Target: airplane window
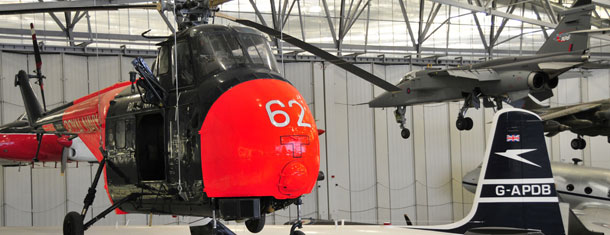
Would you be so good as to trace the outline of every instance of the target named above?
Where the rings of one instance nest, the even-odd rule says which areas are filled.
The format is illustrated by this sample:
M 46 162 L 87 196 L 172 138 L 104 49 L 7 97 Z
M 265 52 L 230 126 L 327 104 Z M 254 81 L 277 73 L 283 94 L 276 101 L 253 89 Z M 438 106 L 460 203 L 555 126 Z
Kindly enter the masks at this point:
M 591 194 L 592 193 L 592 189 L 590 187 L 586 187 L 584 190 L 586 194 Z
M 116 140 L 116 145 L 118 149 L 122 149 L 125 148 L 125 121 L 123 120 L 119 120 L 117 123 L 116 128 L 116 132 L 115 136 Z
M 572 184 L 568 184 L 566 187 L 567 190 L 569 191 L 573 191 L 574 190 L 574 186 Z

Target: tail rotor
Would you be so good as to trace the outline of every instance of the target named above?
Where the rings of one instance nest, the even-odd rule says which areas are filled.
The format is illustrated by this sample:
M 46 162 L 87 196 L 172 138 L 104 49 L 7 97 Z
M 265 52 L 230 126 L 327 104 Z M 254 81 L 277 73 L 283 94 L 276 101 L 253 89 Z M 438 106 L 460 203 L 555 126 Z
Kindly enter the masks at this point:
M 35 56 L 36 68 L 36 73 L 35 78 L 39 79 L 38 80 L 38 84 L 40 88 L 42 99 L 44 111 L 45 112 L 47 111 L 46 106 L 46 102 L 44 92 L 44 88 L 43 79 L 45 78 L 42 74 L 42 60 L 41 58 L 39 46 L 37 40 L 35 29 L 33 23 L 30 23 L 31 32 L 34 51 Z

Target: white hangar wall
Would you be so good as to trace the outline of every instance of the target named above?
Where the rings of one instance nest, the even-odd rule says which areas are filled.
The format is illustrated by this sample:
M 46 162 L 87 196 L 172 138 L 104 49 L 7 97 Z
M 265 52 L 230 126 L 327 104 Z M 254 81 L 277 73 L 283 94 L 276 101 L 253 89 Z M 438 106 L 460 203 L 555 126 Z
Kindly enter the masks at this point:
M 461 103 L 453 102 L 413 106 L 407 109 L 407 124 L 413 135 L 407 140 L 401 139 L 392 109 L 371 109 L 363 104 L 383 91 L 335 66 L 319 62 L 289 62 L 282 65 L 286 78 L 296 86 L 308 102 L 319 128 L 327 131 L 321 138 L 321 168 L 327 179 L 318 183 L 313 192 L 304 196 L 303 217 L 327 219 L 342 219 L 361 222 L 404 224 L 404 213 L 419 224 L 439 224 L 458 220 L 468 213 L 474 196 L 461 187 L 462 176 L 477 166 L 483 157 L 486 139 L 493 116 L 493 110 L 469 110 L 467 116 L 472 117 L 476 126 L 469 132 L 459 132 L 454 126 Z M 67 211 L 79 211 L 97 165 L 71 163 L 64 178 L 54 163 L 20 167 L 12 166 L 0 167 L 0 226 L 60 226 Z M 131 58 L 122 56 L 92 56 L 53 54 L 43 56 L 47 102 L 51 108 L 128 78 Z M 549 102 L 554 106 L 610 98 L 609 70 L 598 70 L 579 76 L 562 79 Z M 12 121 L 23 112 L 21 96 L 14 84 L 14 74 L 27 63 L 29 70 L 33 70 L 33 56 L 0 51 L 0 121 L 4 124 Z M 571 150 L 569 143 L 576 135 L 569 133 L 562 133 L 547 140 L 553 161 L 567 161 L 575 157 L 585 159 L 585 164 L 610 169 L 609 145 L 605 137 L 586 137 L 588 144 L 584 151 Z M 359 64 L 361 68 L 370 71 L 395 84 L 409 69 L 408 65 Z M 148 215 L 122 215 L 110 214 L 97 225 L 148 224 Z M 96 201 L 87 218 L 111 205 L 102 183 L 97 189 Z M 296 207 L 292 206 L 268 217 L 268 223 L 280 224 L 296 217 Z M 198 218 L 162 216 L 152 217 L 152 224 L 190 223 Z

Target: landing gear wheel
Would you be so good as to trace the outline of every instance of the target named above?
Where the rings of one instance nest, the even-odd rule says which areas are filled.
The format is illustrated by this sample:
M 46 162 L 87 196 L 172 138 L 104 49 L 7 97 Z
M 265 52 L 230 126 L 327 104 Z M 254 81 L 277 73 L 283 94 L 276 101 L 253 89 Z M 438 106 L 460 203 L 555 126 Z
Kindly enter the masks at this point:
M 584 139 L 580 138 L 576 138 L 571 141 L 571 147 L 575 150 L 580 150 L 585 148 L 586 146 L 586 141 Z
M 464 119 L 464 120 L 466 124 L 464 131 L 465 130 L 471 130 L 473 127 L 473 120 L 471 118 L 467 117 L 465 118 Z
M 473 121 L 471 118 L 467 117 L 458 117 L 456 124 L 457 129 L 461 131 L 466 130 L 471 130 L 473 126 Z
M 571 148 L 575 150 L 578 150 L 579 148 L 579 139 L 573 139 L 571 142 Z
M 458 118 L 456 121 L 456 125 L 457 129 L 461 131 L 465 129 L 465 124 L 466 126 L 465 119 L 463 118 Z
M 403 139 L 408 139 L 410 137 L 410 133 L 409 129 L 405 129 L 407 128 L 401 130 L 401 135 Z
M 294 231 L 289 235 L 305 235 L 305 233 L 300 230 L 296 230 Z
M 261 232 L 265 224 L 265 215 L 263 214 L 257 219 L 253 218 L 249 219 L 245 222 L 245 224 L 249 232 L 250 231 L 252 233 L 256 233 Z
M 80 213 L 72 211 L 67 214 L 64 219 L 63 226 L 63 234 L 66 235 L 84 235 L 83 217 L 82 217 Z

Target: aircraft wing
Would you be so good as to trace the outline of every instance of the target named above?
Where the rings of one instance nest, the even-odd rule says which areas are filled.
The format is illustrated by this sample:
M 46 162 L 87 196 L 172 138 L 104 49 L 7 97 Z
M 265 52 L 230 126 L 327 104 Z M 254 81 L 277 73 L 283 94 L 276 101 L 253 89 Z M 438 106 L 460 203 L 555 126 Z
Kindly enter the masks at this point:
M 574 114 L 581 112 L 587 111 L 601 106 L 601 103 L 586 103 L 584 104 L 576 105 L 564 108 L 562 107 L 554 109 L 551 109 L 540 116 L 544 120 L 550 120 L 555 119 Z
M 500 80 L 500 78 L 497 73 L 492 69 L 479 69 L 475 70 L 455 69 L 448 69 L 450 70 L 445 70 L 448 74 L 450 76 L 462 78 L 472 79 L 482 81 L 491 81 Z M 432 73 L 429 75 L 433 76 L 439 73 Z
M 569 69 L 581 64 L 583 63 L 581 62 L 547 62 L 545 63 L 539 63 L 538 66 L 541 70 L 560 70 Z
M 598 206 L 590 206 L 580 210 L 573 209 L 573 211 L 586 228 L 592 231 L 598 232 L 602 232 L 605 234 L 610 234 L 610 208 Z

